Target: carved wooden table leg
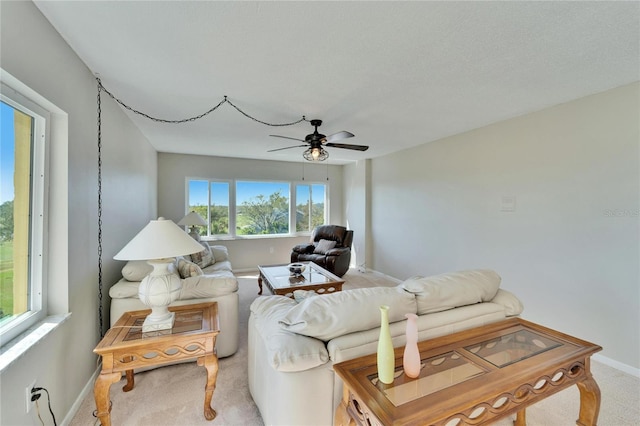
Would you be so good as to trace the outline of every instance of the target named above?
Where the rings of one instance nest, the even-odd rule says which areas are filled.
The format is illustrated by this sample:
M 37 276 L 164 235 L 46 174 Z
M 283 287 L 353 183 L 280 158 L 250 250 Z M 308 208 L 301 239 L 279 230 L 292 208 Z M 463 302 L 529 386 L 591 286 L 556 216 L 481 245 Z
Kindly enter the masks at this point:
M 589 372 L 586 380 L 577 383 L 580 393 L 580 409 L 579 418 L 576 423 L 581 426 L 596 426 L 600 408 L 601 396 L 599 387 Z
M 516 415 L 516 419 L 514 421 L 514 426 L 526 426 L 526 413 L 525 409 L 521 409 L 523 410 L 518 411 Z
M 259 290 L 258 295 L 262 295 L 263 287 L 262 288 L 262 283 L 263 279 L 262 278 L 262 274 L 259 274 L 258 278 L 258 282 Z
M 218 358 L 216 354 L 211 354 L 197 359 L 197 364 L 200 366 L 204 366 L 207 371 L 207 381 L 205 389 L 204 408 L 204 417 L 208 420 L 212 420 L 216 417 L 217 413 L 211 406 L 212 397 L 215 389 L 218 371 Z
M 123 387 L 123 392 L 127 392 L 131 391 L 134 387 L 134 371 L 132 370 L 126 370 L 125 374 L 126 374 L 127 384 Z
M 94 397 L 97 410 L 97 414 L 102 426 L 111 426 L 110 415 L 110 409 L 111 411 L 109 393 L 111 384 L 119 381 L 121 377 L 121 373 L 101 373 L 97 378 L 94 385 Z

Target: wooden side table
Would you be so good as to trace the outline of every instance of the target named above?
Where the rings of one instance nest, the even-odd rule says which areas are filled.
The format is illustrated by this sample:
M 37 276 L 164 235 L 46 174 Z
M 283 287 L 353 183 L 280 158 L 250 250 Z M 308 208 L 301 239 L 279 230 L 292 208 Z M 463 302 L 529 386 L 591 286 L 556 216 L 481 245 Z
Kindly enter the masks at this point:
M 516 414 L 515 426 L 526 426 L 526 407 L 575 384 L 580 391 L 580 409 L 577 424 L 583 426 L 596 426 L 601 400 L 599 388 L 590 371 L 590 356 L 603 348 L 594 344 L 518 318 L 503 321 L 420 342 L 418 346 L 421 356 L 421 372 L 415 380 L 406 376 L 402 368 L 403 347 L 395 348 L 395 374 L 392 384 L 383 384 L 377 378 L 376 353 L 333 365 L 335 372 L 344 381 L 343 398 L 335 413 L 334 425 L 403 426 L 428 425 L 434 426 L 461 425 L 489 425 L 502 418 Z
M 134 368 L 157 366 L 172 363 L 179 360 L 196 359 L 198 365 L 204 367 L 207 372 L 204 403 L 204 417 L 208 420 L 213 420 L 217 414 L 210 405 L 216 382 L 218 370 L 218 360 L 215 350 L 216 337 L 219 333 L 217 302 L 169 307 L 170 311 L 176 314 L 174 327 L 170 330 L 142 333 L 142 323 L 151 310 L 145 310 L 126 312 L 109 330 L 93 351 L 102 357 L 102 369 L 94 384 L 94 394 L 97 410 L 97 415 L 102 425 L 107 426 L 111 424 L 110 413 L 111 409 L 109 395 L 111 384 L 119 381 L 125 371 L 127 382 L 123 389 L 126 393 L 134 388 Z

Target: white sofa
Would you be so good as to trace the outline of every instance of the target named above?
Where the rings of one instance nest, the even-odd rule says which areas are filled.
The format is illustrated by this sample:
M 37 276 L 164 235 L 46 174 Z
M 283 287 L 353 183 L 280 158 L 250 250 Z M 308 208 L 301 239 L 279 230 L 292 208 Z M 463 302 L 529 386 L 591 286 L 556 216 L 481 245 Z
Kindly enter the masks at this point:
M 238 315 L 239 303 L 237 278 L 233 275 L 231 263 L 228 258 L 228 252 L 226 247 L 221 245 L 210 245 L 203 241 L 203 252 L 189 256 L 178 257 L 174 263 L 174 272 L 180 276 L 182 283 L 182 288 L 179 298 L 171 306 L 217 301 L 218 305 L 220 332 L 216 341 L 216 349 L 218 357 L 226 357 L 234 354 L 238 348 Z M 129 261 L 122 269 L 123 278 L 109 289 L 109 294 L 111 298 L 110 317 L 110 325 L 114 324 L 124 312 L 148 308 L 138 299 L 138 287 L 141 280 L 153 269 L 146 261 Z
M 332 364 L 376 352 L 379 334 L 380 314 L 379 305 L 390 305 L 389 315 L 390 327 L 394 348 L 405 345 L 406 313 L 418 313 L 419 341 L 498 321 L 521 314 L 523 307 L 519 299 L 511 293 L 499 288 L 501 279 L 495 272 L 486 270 L 473 270 L 428 277 L 412 277 L 396 287 L 381 287 L 358 289 L 312 297 L 308 292 L 297 292 L 298 300 L 277 296 L 264 296 L 256 299 L 251 306 L 248 335 L 248 370 L 250 391 L 266 425 L 331 425 L 342 394 L 342 382 L 334 373 Z

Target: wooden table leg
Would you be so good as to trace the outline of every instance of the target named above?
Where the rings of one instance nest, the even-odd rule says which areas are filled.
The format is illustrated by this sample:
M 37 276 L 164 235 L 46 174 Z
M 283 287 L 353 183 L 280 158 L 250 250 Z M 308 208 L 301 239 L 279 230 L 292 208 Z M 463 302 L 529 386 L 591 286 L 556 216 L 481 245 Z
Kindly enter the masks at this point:
M 595 426 L 599 415 L 601 396 L 599 387 L 589 372 L 588 378 L 583 381 L 577 383 L 580 393 L 580 409 L 579 418 L 576 423 L 577 425 L 584 426 Z
M 262 295 L 263 288 L 262 285 L 262 280 L 263 282 L 262 276 L 260 273 L 258 277 L 258 282 L 259 290 L 258 295 Z
M 343 386 L 343 397 L 340 403 L 336 408 L 334 419 L 334 426 L 354 426 L 355 422 L 348 413 L 347 409 L 350 395 L 348 386 Z
M 111 411 L 109 393 L 111 384 L 118 382 L 121 377 L 121 373 L 101 373 L 97 378 L 94 384 L 94 397 L 97 410 L 97 414 L 102 426 L 111 426 L 110 413 L 110 409 Z
M 216 417 L 217 413 L 211 406 L 212 397 L 215 389 L 218 371 L 218 357 L 214 354 L 210 354 L 203 357 L 198 358 L 197 363 L 200 366 L 204 366 L 207 371 L 207 381 L 205 389 L 204 408 L 204 416 L 208 421 L 212 420 Z
M 125 374 L 126 376 L 127 382 L 123 389 L 124 392 L 128 392 L 132 390 L 134 387 L 134 371 L 132 370 L 126 370 Z
M 526 426 L 526 413 L 525 409 L 521 409 L 523 410 L 518 411 L 516 415 L 516 419 L 513 421 L 514 426 Z

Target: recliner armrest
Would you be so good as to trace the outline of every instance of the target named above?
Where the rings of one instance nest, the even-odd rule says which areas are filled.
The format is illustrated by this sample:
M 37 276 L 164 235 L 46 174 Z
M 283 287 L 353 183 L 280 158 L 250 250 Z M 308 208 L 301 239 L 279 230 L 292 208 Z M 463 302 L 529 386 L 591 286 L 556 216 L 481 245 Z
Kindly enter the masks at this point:
M 326 252 L 326 256 L 339 256 L 345 253 L 350 252 L 350 248 L 346 247 L 337 247 L 332 249 L 331 249 Z
M 312 244 L 306 243 L 308 244 L 300 244 L 293 247 L 292 251 L 297 253 L 308 254 L 313 253 L 315 246 Z

